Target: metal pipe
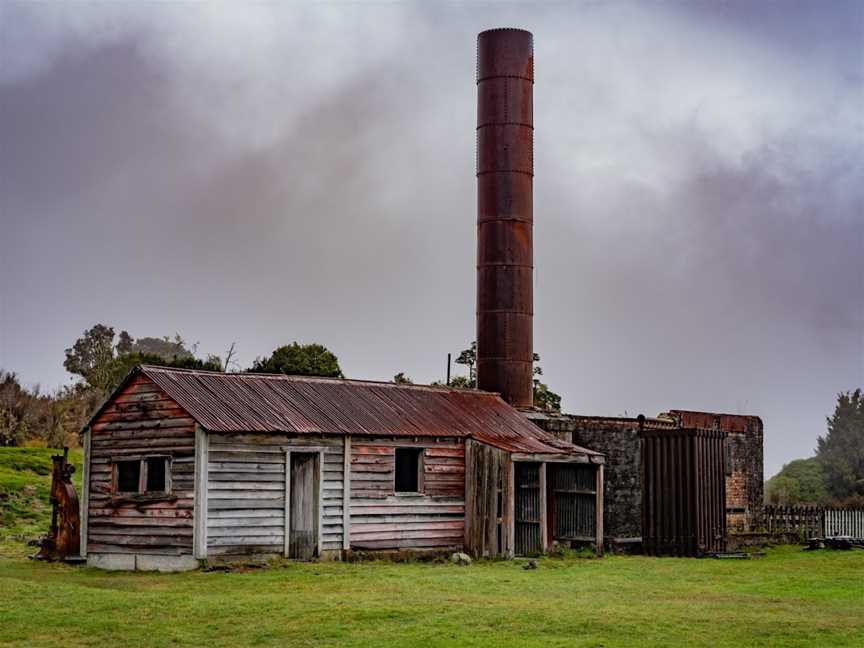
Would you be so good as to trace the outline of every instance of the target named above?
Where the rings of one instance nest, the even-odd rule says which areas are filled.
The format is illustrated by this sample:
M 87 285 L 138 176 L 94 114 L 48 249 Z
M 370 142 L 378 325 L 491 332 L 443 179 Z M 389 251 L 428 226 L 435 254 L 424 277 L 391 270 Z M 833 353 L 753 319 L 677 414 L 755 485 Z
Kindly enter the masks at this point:
M 533 342 L 532 338 L 533 290 L 533 37 L 530 32 L 518 29 L 494 29 L 479 33 L 477 43 L 477 221 L 478 225 L 477 280 L 477 385 L 479 389 L 497 392 L 515 407 L 531 407 L 533 403 Z
M 449 388 L 451 381 L 451 353 L 448 353 L 447 356 L 446 380 L 446 384 Z

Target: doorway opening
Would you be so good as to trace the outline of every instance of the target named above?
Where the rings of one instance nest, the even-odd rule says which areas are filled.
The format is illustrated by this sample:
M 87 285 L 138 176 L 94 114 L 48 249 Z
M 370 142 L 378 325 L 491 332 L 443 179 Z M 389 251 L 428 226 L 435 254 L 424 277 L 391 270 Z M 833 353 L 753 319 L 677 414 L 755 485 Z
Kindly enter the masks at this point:
M 288 557 L 301 560 L 310 560 L 320 552 L 319 541 L 319 515 L 320 503 L 319 464 L 320 458 L 318 453 L 300 453 L 290 452 L 290 492 L 287 502 L 289 525 Z

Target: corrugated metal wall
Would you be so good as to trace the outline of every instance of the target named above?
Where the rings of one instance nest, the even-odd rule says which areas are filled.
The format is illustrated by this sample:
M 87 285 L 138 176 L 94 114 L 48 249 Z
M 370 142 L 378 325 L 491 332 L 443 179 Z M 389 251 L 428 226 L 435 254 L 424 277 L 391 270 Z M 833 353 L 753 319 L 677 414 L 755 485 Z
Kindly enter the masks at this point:
M 724 432 L 717 430 L 676 429 L 672 430 L 642 430 L 642 541 L 644 553 L 654 555 L 694 555 L 725 550 L 726 524 L 725 505 Z
M 516 462 L 515 467 L 515 551 L 516 555 L 534 555 L 542 552 L 540 480 L 540 463 Z
M 596 538 L 596 479 L 597 467 L 593 465 L 571 464 L 559 464 L 549 463 L 547 468 L 549 495 L 548 499 L 551 504 L 550 517 L 551 537 L 555 540 L 564 542 L 571 541 L 587 541 L 594 542 Z

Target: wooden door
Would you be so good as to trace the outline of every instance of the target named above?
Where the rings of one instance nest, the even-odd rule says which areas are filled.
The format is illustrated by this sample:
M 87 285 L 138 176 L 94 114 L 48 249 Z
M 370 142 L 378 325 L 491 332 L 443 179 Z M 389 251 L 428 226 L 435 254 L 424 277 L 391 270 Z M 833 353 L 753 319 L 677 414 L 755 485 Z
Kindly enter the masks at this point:
M 541 506 L 540 489 L 540 463 L 532 463 L 516 462 L 515 467 L 515 551 L 516 555 L 534 555 L 542 552 Z
M 319 455 L 315 453 L 299 453 L 291 452 L 290 457 L 289 550 L 288 556 L 295 559 L 308 560 L 314 558 L 318 551 L 319 495 Z

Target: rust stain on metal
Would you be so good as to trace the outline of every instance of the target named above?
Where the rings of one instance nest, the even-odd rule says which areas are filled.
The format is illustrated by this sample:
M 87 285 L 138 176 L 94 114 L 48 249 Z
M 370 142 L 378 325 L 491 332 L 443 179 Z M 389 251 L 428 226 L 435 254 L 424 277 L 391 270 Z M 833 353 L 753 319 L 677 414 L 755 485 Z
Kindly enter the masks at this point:
M 718 429 L 646 429 L 642 429 L 642 544 L 644 553 L 651 555 L 695 556 L 725 550 L 726 527 L 725 480 L 723 445 L 726 433 Z
M 479 389 L 500 393 L 505 400 L 516 407 L 531 407 L 533 403 L 533 343 L 532 338 L 533 290 L 533 37 L 530 32 L 518 29 L 494 29 L 479 33 L 477 44 L 477 221 L 478 225 L 477 280 L 477 380 Z
M 728 433 L 746 433 L 762 427 L 762 421 L 758 416 L 717 413 L 673 409 L 666 414 L 677 421 L 683 427 L 716 428 Z
M 49 534 L 41 540 L 40 549 L 35 558 L 47 560 L 60 560 L 78 556 L 80 552 L 80 512 L 78 498 L 71 479 L 75 469 L 68 461 L 68 448 L 64 448 L 64 454 L 52 456 L 53 467 L 50 500 L 52 507 L 52 516 Z
M 542 454 L 600 454 L 559 439 L 537 427 L 493 393 L 439 387 L 275 374 L 230 374 L 144 365 L 134 370 L 115 394 L 137 375 L 142 374 L 152 380 L 207 430 L 217 432 L 273 432 L 307 434 L 341 434 L 404 437 L 469 437 L 507 451 Z

